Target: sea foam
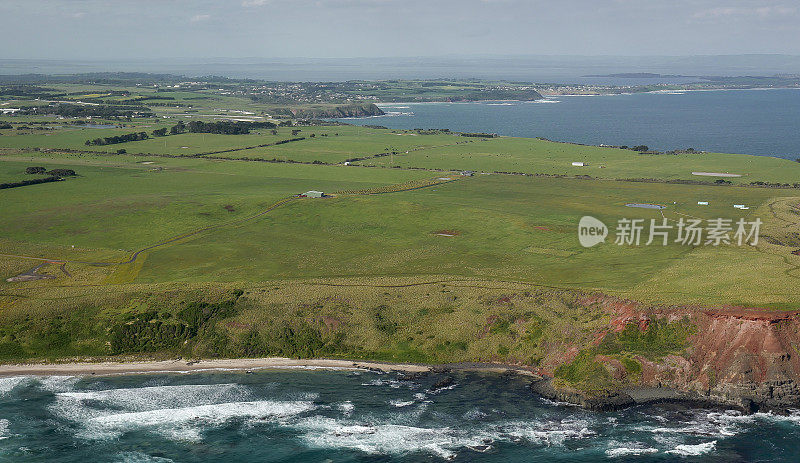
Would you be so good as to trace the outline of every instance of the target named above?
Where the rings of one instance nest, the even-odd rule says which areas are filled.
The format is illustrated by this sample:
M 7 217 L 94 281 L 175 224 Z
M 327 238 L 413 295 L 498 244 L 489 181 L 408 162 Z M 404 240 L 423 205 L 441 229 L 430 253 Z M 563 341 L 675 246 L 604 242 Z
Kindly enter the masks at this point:
M 8 439 L 9 435 L 9 430 L 10 424 L 9 420 L 5 419 L 0 419 L 0 440 Z
M 621 443 L 613 441 L 608 444 L 613 448 L 608 448 L 605 452 L 607 456 L 614 458 L 619 457 L 644 455 L 657 453 L 658 449 L 651 447 L 639 442 L 629 443 Z
M 705 454 L 710 452 L 714 450 L 716 446 L 717 441 L 712 441 L 694 445 L 685 444 L 677 445 L 674 450 L 670 450 L 665 453 L 668 453 L 683 456 L 696 456 Z
M 102 439 L 115 438 L 126 432 L 142 429 L 149 429 L 173 440 L 200 441 L 204 430 L 210 427 L 218 426 L 233 418 L 248 418 L 261 421 L 266 421 L 293 416 L 314 409 L 314 404 L 310 402 L 253 401 L 215 404 L 181 408 L 175 408 L 114 414 L 92 418 L 84 424 L 84 430 L 77 435 L 89 439 Z
M 297 421 L 293 426 L 302 432 L 301 439 L 310 447 L 314 448 L 358 450 L 370 454 L 389 454 L 428 453 L 447 459 L 454 458 L 459 450 L 486 451 L 496 442 L 508 442 L 525 441 L 537 445 L 563 445 L 566 440 L 593 437 L 595 432 L 588 429 L 589 423 L 583 420 L 516 422 L 466 428 L 446 426 L 430 427 L 411 424 L 396 414 L 384 422 L 343 420 L 320 416 L 309 417 Z
M 182 385 L 116 389 L 106 390 L 56 393 L 56 402 L 49 407 L 53 413 L 80 426 L 79 437 L 89 439 L 103 439 L 114 438 L 126 432 L 141 429 L 151 430 L 171 439 L 195 441 L 200 439 L 204 429 L 221 424 L 233 418 L 242 418 L 256 420 L 270 420 L 294 415 L 316 408 L 311 400 L 276 401 L 272 400 L 248 400 L 253 397 L 246 387 L 234 384 L 217 384 L 213 385 Z
M 30 382 L 32 378 L 27 376 L 17 376 L 15 377 L 8 377 L 0 378 L 0 397 L 7 394 L 17 387 Z

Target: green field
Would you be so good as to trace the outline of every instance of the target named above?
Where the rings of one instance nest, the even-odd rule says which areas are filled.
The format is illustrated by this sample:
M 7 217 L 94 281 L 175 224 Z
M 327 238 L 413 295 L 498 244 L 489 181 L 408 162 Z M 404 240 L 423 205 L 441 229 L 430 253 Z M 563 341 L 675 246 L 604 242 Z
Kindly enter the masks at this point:
M 134 282 L 153 283 L 164 281 L 258 281 L 289 278 L 340 276 L 399 276 L 454 275 L 525 282 L 553 286 L 594 289 L 650 299 L 665 297 L 693 279 L 691 274 L 647 287 L 652 280 L 664 280 L 663 274 L 704 252 L 705 268 L 719 268 L 732 258 L 770 269 L 759 273 L 760 288 L 772 301 L 790 302 L 792 292 L 778 291 L 787 266 L 779 257 L 749 249 L 705 251 L 672 243 L 667 246 L 622 247 L 611 244 L 584 250 L 576 240 L 577 220 L 584 215 L 593 215 L 613 226 L 619 218 L 659 218 L 659 212 L 625 207 L 627 202 L 655 202 L 671 204 L 664 214 L 674 220 L 681 213 L 705 219 L 724 217 L 735 220 L 748 214 L 731 206 L 742 201 L 758 205 L 776 196 L 769 190 L 743 191 L 737 188 L 651 184 L 631 184 L 569 179 L 540 179 L 494 175 L 472 178 L 414 192 L 360 197 L 344 197 L 321 200 L 306 200 L 288 205 L 260 220 L 231 229 L 221 229 L 180 245 L 151 253 Z M 682 302 L 731 302 L 752 304 L 767 302 L 763 293 L 755 298 L 743 295 L 737 285 L 721 286 L 716 292 L 681 295 Z M 723 278 L 735 281 L 753 277 L 750 267 L 733 264 Z M 459 235 L 450 237 L 435 234 L 441 230 L 457 231 Z M 698 197 L 708 201 L 715 206 L 696 206 Z
M 566 288 L 591 289 L 658 302 L 764 304 L 798 304 L 794 292 L 781 289 L 796 276 L 788 256 L 791 246 L 774 247 L 763 240 L 760 247 L 695 248 L 674 243 L 664 246 L 620 246 L 610 243 L 590 249 L 581 248 L 576 237 L 577 222 L 584 214 L 598 217 L 613 229 L 620 218 L 662 219 L 660 211 L 626 207 L 626 203 L 651 203 L 667 205 L 662 214 L 674 225 L 680 217 L 740 219 L 760 216 L 767 231 L 778 219 L 768 203 L 786 209 L 792 204 L 779 198 L 798 198 L 796 190 L 708 185 L 689 185 L 572 178 L 554 178 L 496 174 L 474 176 L 422 189 L 375 195 L 350 195 L 295 201 L 255 219 L 241 222 L 282 199 L 312 189 L 330 192 L 371 189 L 447 175 L 419 169 L 415 170 L 176 158 L 76 154 L 59 156 L 37 153 L 29 158 L 17 154 L 2 157 L 2 177 L 20 179 L 29 164 L 73 168 L 81 175 L 61 182 L 4 190 L 2 235 L 6 247 L 32 257 L 89 261 L 82 253 L 100 254 L 122 262 L 134 251 L 177 235 L 212 226 L 216 228 L 147 252 L 129 269 L 114 269 L 116 282 L 152 284 L 166 282 L 257 282 L 269 280 L 336 277 L 403 277 L 449 275 L 520 282 Z M 724 267 L 716 282 L 695 283 L 696 275 Z M 756 278 L 755 290 L 744 293 L 739 283 Z M 785 229 L 772 236 L 779 241 L 792 234 Z M 733 209 L 734 204 L 747 204 L 750 210 Z M 755 277 L 750 266 L 760 269 Z
M 412 168 L 435 170 L 472 170 L 480 172 L 505 172 L 567 176 L 587 176 L 606 179 L 641 179 L 682 180 L 713 183 L 718 177 L 692 175 L 694 172 L 727 173 L 741 176 L 723 178 L 735 184 L 762 182 L 795 185 L 800 177 L 800 163 L 778 158 L 732 154 L 708 153 L 650 154 L 624 149 L 587 146 L 533 139 L 502 137 L 489 139 L 473 138 L 445 133 L 426 134 L 413 131 L 400 131 L 349 126 L 306 126 L 290 128 L 279 127 L 275 136 L 270 130 L 260 129 L 246 135 L 231 135 L 187 133 L 103 146 L 87 146 L 83 143 L 88 139 L 152 130 L 173 125 L 175 121 L 165 124 L 134 123 L 120 129 L 81 129 L 69 128 L 53 132 L 4 136 L 0 138 L 0 150 L 29 150 L 34 147 L 53 149 L 59 148 L 112 154 L 121 148 L 131 154 L 147 154 L 177 156 L 190 156 L 207 153 L 230 159 L 257 159 L 337 164 L 356 158 L 368 158 L 352 163 L 366 166 Z M 272 144 L 298 137 L 306 139 L 276 145 Z M 584 167 L 571 166 L 573 161 L 586 162 Z M 291 130 L 300 130 L 293 136 Z
M 2 165 L 3 176 L 20 178 L 25 168 L 33 162 L 48 167 L 69 167 L 79 172 L 80 176 L 59 182 L 3 191 L 3 237 L 23 243 L 37 243 L 92 248 L 133 250 L 164 238 L 222 221 L 234 219 L 258 212 L 281 198 L 313 189 L 328 191 L 344 189 L 361 189 L 402 182 L 431 176 L 423 172 L 368 169 L 350 169 L 340 166 L 314 166 L 159 158 L 149 160 L 124 156 L 92 157 L 75 155 L 71 158 L 34 158 L 30 162 L 21 157 L 4 156 Z
M 672 154 L 644 154 L 625 149 L 577 145 L 533 139 L 501 137 L 492 139 L 479 139 L 471 143 L 424 149 L 396 156 L 392 160 L 395 166 L 471 170 L 487 172 L 515 172 L 572 176 L 585 175 L 598 178 L 637 179 L 641 178 L 695 180 L 711 182 L 716 178 L 692 175 L 692 172 L 728 173 L 742 175 L 725 179 L 735 183 L 748 183 L 756 181 L 796 184 L 800 175 L 800 163 L 777 158 L 715 153 Z M 378 160 L 362 160 L 361 164 L 388 166 L 390 161 L 385 157 Z M 574 160 L 588 163 L 583 167 L 571 166 Z
M 229 110 L 245 99 L 185 90 L 167 92 L 179 102 L 195 101 L 204 116 L 178 114 L 188 108 L 155 107 L 160 118 L 114 121 L 124 128 L 79 128 L 52 118 L 52 130 L 4 129 L 0 138 L 0 184 L 42 177 L 23 173 L 30 166 L 74 169 L 78 175 L 59 182 L 0 189 L 0 360 L 116 355 L 252 356 L 256 355 L 323 356 L 413 361 L 499 361 L 558 368 L 569 346 L 586 347 L 614 314 L 585 300 L 586 294 L 682 307 L 746 306 L 785 310 L 800 308 L 797 281 L 800 276 L 800 219 L 800 163 L 773 158 L 717 153 L 643 154 L 629 150 L 506 137 L 485 139 L 438 131 L 405 131 L 319 123 L 255 130 L 246 135 L 187 133 L 101 146 L 86 146 L 85 140 L 151 130 Z M 667 220 L 673 227 L 680 218 L 763 220 L 758 246 L 615 245 L 615 227 L 621 218 Z M 600 219 L 611 229 L 607 242 L 589 249 L 578 243 L 577 222 L 586 215 Z M 75 98 L 125 98 L 88 86 L 70 86 Z M 692 175 L 696 171 L 740 174 L 716 185 L 717 178 Z M 31 116 L 12 120 L 17 127 L 49 119 Z M 626 207 L 628 203 L 661 204 L 664 211 Z M 294 198 L 309 190 L 325 191 L 325 198 Z M 773 187 L 753 187 L 752 182 L 767 182 Z M 239 107 L 250 112 L 252 101 Z

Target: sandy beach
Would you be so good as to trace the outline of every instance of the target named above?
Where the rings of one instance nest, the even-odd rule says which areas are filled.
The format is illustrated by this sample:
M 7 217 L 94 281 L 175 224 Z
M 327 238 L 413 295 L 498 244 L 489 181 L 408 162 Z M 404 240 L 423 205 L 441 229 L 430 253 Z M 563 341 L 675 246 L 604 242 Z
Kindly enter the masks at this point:
M 377 369 L 385 371 L 423 372 L 431 370 L 428 366 L 408 364 L 392 364 L 329 359 L 317 359 L 303 360 L 284 358 L 257 358 L 253 359 L 230 359 L 186 360 L 182 359 L 159 361 L 106 362 L 88 363 L 79 362 L 67 363 L 45 363 L 11 364 L 0 365 L 0 376 L 35 375 L 39 376 L 60 375 L 97 375 L 168 372 L 183 373 L 216 370 L 244 370 L 292 368 L 364 369 Z
M 430 371 L 437 368 L 470 371 L 481 371 L 501 373 L 512 371 L 522 375 L 535 376 L 531 371 L 503 365 L 485 364 L 449 364 L 436 366 L 416 364 L 404 364 L 328 359 L 295 359 L 271 357 L 272 358 L 187 360 L 181 359 L 158 361 L 48 363 L 8 364 L 0 365 L 0 377 L 28 375 L 41 376 L 79 375 L 100 375 L 177 372 L 184 373 L 219 370 L 224 371 L 295 368 L 324 369 L 368 369 L 386 371 L 399 371 L 413 373 Z

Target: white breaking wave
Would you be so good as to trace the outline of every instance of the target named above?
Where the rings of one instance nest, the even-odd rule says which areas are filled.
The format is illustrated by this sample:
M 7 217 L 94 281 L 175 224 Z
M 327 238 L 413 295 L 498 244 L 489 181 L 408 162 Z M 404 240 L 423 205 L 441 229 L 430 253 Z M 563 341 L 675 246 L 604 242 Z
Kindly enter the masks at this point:
M 698 414 L 690 421 L 681 422 L 679 426 L 670 427 L 666 426 L 658 427 L 650 427 L 646 426 L 634 428 L 636 430 L 648 431 L 658 434 L 687 434 L 720 438 L 731 437 L 741 431 L 741 425 L 753 423 L 756 419 L 756 415 L 745 415 L 733 410 L 724 412 L 706 412 Z
M 20 386 L 32 384 L 38 384 L 44 390 L 52 392 L 59 392 L 71 390 L 80 379 L 79 377 L 69 376 L 15 376 L 13 377 L 6 377 L 0 378 L 0 396 L 4 395 L 10 392 L 15 388 Z
M 318 416 L 298 422 L 297 427 L 305 432 L 301 439 L 312 448 L 339 448 L 354 449 L 370 454 L 402 454 L 416 452 L 432 453 L 448 460 L 455 456 L 454 448 L 483 445 L 485 443 L 477 436 L 473 436 L 448 428 L 435 429 L 393 424 L 380 424 L 372 425 L 344 423 L 330 418 Z
M 75 385 L 82 378 L 74 376 L 48 376 L 44 377 L 38 377 L 37 380 L 43 390 L 56 393 L 61 392 L 65 392 L 73 390 Z
M 78 437 L 89 439 L 104 439 L 115 438 L 126 432 L 141 429 L 146 429 L 176 440 L 199 440 L 204 429 L 210 426 L 217 426 L 233 418 L 243 418 L 255 420 L 270 420 L 288 417 L 314 409 L 312 400 L 273 401 L 269 400 L 250 400 L 251 394 L 246 387 L 235 384 L 219 384 L 215 385 L 187 385 L 165 386 L 57 393 L 55 403 L 49 407 L 53 413 L 82 427 Z
M 15 377 L 8 377 L 0 378 L 0 396 L 5 395 L 10 392 L 15 388 L 21 385 L 26 384 L 30 382 L 32 378 L 27 376 L 19 376 Z
M 639 442 L 631 443 L 621 443 L 613 441 L 608 444 L 612 447 L 605 451 L 606 455 L 613 458 L 617 457 L 630 456 L 644 455 L 657 453 L 658 449 L 646 446 L 645 444 Z
M 358 450 L 370 454 L 405 454 L 417 452 L 430 453 L 446 459 L 455 458 L 457 450 L 468 449 L 476 451 L 485 451 L 495 442 L 513 442 L 524 440 L 536 445 L 562 445 L 566 440 L 587 438 L 597 434 L 588 429 L 588 422 L 581 420 L 548 421 L 540 422 L 513 422 L 497 425 L 466 429 L 447 427 L 432 428 L 404 423 L 399 424 L 397 419 L 390 423 L 361 422 L 341 420 L 320 416 L 314 416 L 297 421 L 294 426 L 303 433 L 300 438 L 311 448 Z
M 566 440 L 587 438 L 597 434 L 589 428 L 590 424 L 587 420 L 575 419 L 566 419 L 561 421 L 521 422 L 516 422 L 508 425 L 500 426 L 500 436 L 509 436 L 513 438 L 526 440 L 535 444 L 548 445 L 562 445 Z
M 149 429 L 171 439 L 178 440 L 199 441 L 203 430 L 209 427 L 218 426 L 234 418 L 248 418 L 261 421 L 267 421 L 289 417 L 315 409 L 314 403 L 308 402 L 253 401 L 255 402 L 241 402 L 225 403 L 182 408 L 176 408 L 126 413 L 120 413 L 92 418 L 84 423 L 84 430 L 78 434 L 81 438 L 94 439 L 109 439 L 118 437 L 126 432 L 142 429 Z
M 752 416 L 762 420 L 776 422 L 782 422 L 791 424 L 800 425 L 800 410 L 791 410 L 788 415 L 776 415 L 772 413 L 757 413 Z
M 49 407 L 52 412 L 66 419 L 78 422 L 83 422 L 96 417 L 122 412 L 133 412 L 187 407 L 225 402 L 235 402 L 248 400 L 252 397 L 245 387 L 234 384 L 220 384 L 218 385 L 187 385 L 128 388 L 92 391 L 56 393 L 56 402 Z
M 353 403 L 351 403 L 353 402 L 348 400 L 339 404 L 338 405 L 339 410 L 341 411 L 343 415 L 347 416 L 351 416 L 353 411 L 355 407 Z
M 8 439 L 9 435 L 9 430 L 10 424 L 9 420 L 5 419 L 0 419 L 0 440 Z
M 389 401 L 389 404 L 399 408 L 401 407 L 405 407 L 411 405 L 412 405 L 416 402 L 412 401 L 404 401 L 397 399 L 393 399 Z
M 412 388 L 414 387 L 413 383 L 406 381 L 402 381 L 394 379 L 386 379 L 388 380 L 380 379 L 374 379 L 366 383 L 360 384 L 363 386 L 388 386 L 394 389 L 397 389 L 401 387 L 405 387 Z
M 696 456 L 705 454 L 710 452 L 714 450 L 716 446 L 717 441 L 712 441 L 694 445 L 685 444 L 677 445 L 675 449 L 667 451 L 666 453 L 674 454 L 682 456 Z

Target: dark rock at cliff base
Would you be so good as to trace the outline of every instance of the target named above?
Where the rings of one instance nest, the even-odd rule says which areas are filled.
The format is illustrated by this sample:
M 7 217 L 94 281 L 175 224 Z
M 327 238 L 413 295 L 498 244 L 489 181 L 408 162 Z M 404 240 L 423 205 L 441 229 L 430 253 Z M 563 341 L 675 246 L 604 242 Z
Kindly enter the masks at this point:
M 403 373 L 398 376 L 398 380 L 403 381 L 407 381 L 416 382 L 425 377 L 430 373 L 427 372 L 406 372 L 408 373 Z
M 452 386 L 454 384 L 454 380 L 453 377 L 448 376 L 437 382 L 429 389 L 433 392 Z
M 536 393 L 547 399 L 560 402 L 564 402 L 580 406 L 587 409 L 595 411 L 609 411 L 622 409 L 636 404 L 637 402 L 627 393 L 620 391 L 602 391 L 590 396 L 580 391 L 566 388 L 557 388 L 553 386 L 551 379 L 544 379 L 531 384 L 531 390 Z
M 712 389 L 708 395 L 709 400 L 738 406 L 750 412 L 771 412 L 781 414 L 786 414 L 800 406 L 800 388 L 795 380 L 787 379 L 766 381 L 760 383 L 751 382 L 736 384 L 727 383 L 719 385 Z

